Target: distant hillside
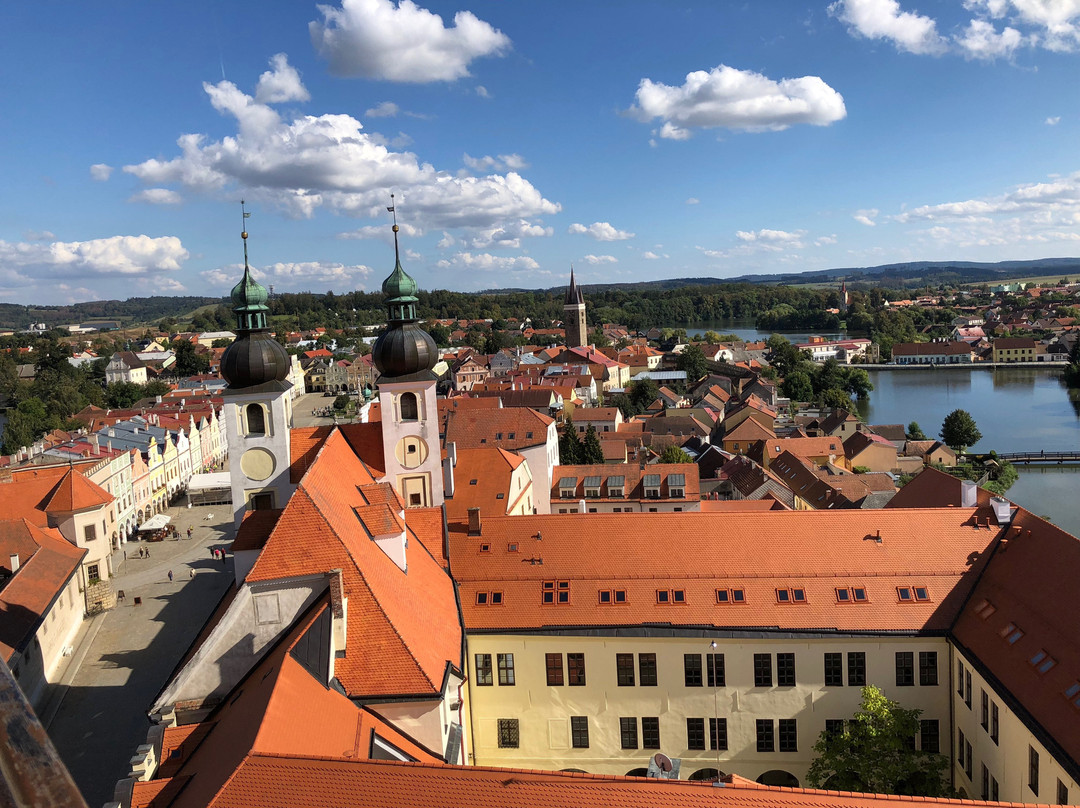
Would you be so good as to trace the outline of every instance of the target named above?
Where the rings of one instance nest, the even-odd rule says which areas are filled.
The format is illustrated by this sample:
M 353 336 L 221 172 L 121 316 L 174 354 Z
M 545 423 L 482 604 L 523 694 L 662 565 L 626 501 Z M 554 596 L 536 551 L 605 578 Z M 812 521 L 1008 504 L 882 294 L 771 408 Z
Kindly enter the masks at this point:
M 925 261 L 888 264 L 871 267 L 851 267 L 778 274 L 757 274 L 726 278 L 702 277 L 667 279 L 642 282 L 604 284 L 583 284 L 583 288 L 600 291 L 611 289 L 660 291 L 691 286 L 706 286 L 745 283 L 798 285 L 845 281 L 894 288 L 913 288 L 927 285 L 996 282 L 1006 278 L 1036 277 L 1056 274 L 1069 275 L 1080 273 L 1080 258 L 1051 258 L 1031 260 L 988 263 L 953 261 Z M 522 288 L 487 289 L 481 294 L 500 294 L 536 291 Z M 563 287 L 541 290 L 551 293 Z
M 26 328 L 31 323 L 41 322 L 50 327 L 69 324 L 76 324 L 95 319 L 120 319 L 126 322 L 152 322 L 168 316 L 181 317 L 202 306 L 215 305 L 221 302 L 221 298 L 189 296 L 181 297 L 156 296 L 152 297 L 97 301 L 60 306 L 30 306 L 0 303 L 0 326 L 11 328 Z

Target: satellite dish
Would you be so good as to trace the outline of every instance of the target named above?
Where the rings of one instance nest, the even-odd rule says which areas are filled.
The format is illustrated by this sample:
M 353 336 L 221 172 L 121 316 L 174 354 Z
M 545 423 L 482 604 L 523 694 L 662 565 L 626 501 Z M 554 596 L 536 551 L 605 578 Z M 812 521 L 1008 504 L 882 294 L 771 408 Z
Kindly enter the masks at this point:
M 666 755 L 662 753 L 655 754 L 653 759 L 656 765 L 661 772 L 667 773 L 672 771 L 673 764 L 670 758 Z

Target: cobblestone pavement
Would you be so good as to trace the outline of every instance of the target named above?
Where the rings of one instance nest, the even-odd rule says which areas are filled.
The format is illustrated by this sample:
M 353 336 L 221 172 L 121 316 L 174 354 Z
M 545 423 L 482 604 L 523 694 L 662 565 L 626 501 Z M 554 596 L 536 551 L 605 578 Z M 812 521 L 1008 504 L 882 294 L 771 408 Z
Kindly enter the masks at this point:
M 114 555 L 114 586 L 126 596 L 115 609 L 86 620 L 75 642 L 75 651 L 41 712 L 41 720 L 91 808 L 111 800 L 115 783 L 128 773 L 128 762 L 139 744 L 144 743 L 149 723 L 147 715 L 152 702 L 234 578 L 231 556 L 224 562 L 212 558 L 211 548 L 226 549 L 234 538 L 230 506 L 170 507 L 168 512 L 183 538 L 151 543 L 131 542 Z M 139 558 L 138 547 L 149 548 L 150 558 Z M 193 527 L 192 538 L 186 538 L 187 527 Z
M 315 415 L 313 411 L 332 407 L 336 397 L 325 396 L 321 393 L 309 393 L 301 396 L 294 402 L 293 411 L 293 427 L 303 427 L 332 425 L 336 422 L 334 416 L 323 416 Z M 338 421 L 345 423 L 345 419 L 339 418 Z

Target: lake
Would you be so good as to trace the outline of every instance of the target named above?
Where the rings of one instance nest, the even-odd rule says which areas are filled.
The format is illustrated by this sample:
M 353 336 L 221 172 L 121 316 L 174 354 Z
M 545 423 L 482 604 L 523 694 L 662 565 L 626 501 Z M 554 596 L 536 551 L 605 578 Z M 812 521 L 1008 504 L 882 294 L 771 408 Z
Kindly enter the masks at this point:
M 1059 451 L 1080 449 L 1080 400 L 1071 400 L 1056 368 L 1008 368 L 967 370 L 940 368 L 873 372 L 869 373 L 875 388 L 869 401 L 859 403 L 860 414 L 870 424 L 907 424 L 916 420 L 928 437 L 937 438 L 944 417 L 954 409 L 966 409 L 974 418 L 983 436 L 974 450 L 1006 452 L 1033 450 Z M 1080 466 L 1032 466 L 1017 466 L 1020 478 L 1007 494 L 1010 499 L 1034 513 L 1046 517 L 1074 535 L 1080 536 Z M 684 326 L 692 336 L 709 330 L 735 334 L 745 341 L 765 341 L 772 333 L 757 330 L 752 321 L 720 321 Z M 810 332 L 782 332 L 792 342 L 806 342 Z M 829 339 L 842 338 L 847 334 L 821 334 Z

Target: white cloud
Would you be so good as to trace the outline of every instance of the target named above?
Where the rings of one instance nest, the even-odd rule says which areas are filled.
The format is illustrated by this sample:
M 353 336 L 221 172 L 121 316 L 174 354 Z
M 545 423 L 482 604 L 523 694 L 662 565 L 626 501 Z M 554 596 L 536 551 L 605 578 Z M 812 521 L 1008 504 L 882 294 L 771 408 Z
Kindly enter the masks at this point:
M 838 239 L 836 235 L 820 236 L 814 240 L 814 246 L 824 246 L 833 245 L 838 243 Z
M 304 86 L 297 70 L 289 64 L 286 53 L 278 53 L 271 57 L 270 62 L 272 69 L 261 74 L 256 87 L 255 100 L 260 103 L 280 103 L 294 101 L 310 101 L 310 94 Z
M 699 198 L 691 197 L 686 200 L 685 204 L 690 205 L 696 205 L 700 203 Z
M 353 230 L 337 234 L 337 239 L 348 240 L 377 239 L 384 242 L 392 244 L 394 240 L 391 225 L 385 224 L 383 225 L 374 225 L 361 227 Z M 405 237 L 421 237 L 426 233 L 423 229 L 408 223 L 399 223 L 400 234 Z
M 902 11 L 898 0 L 838 0 L 827 7 L 829 13 L 845 23 L 852 33 L 871 39 L 885 39 L 891 41 L 899 50 L 915 54 L 941 54 L 947 50 L 947 43 L 937 30 L 936 20 L 908 11 Z
M 42 241 L 50 241 L 55 240 L 56 236 L 51 231 L 45 230 L 40 231 L 34 230 L 24 231 L 23 237 L 27 241 L 31 241 L 35 242 Z
M 1014 24 L 1029 26 L 1035 29 L 1034 36 L 1042 47 L 1052 51 L 1074 51 L 1080 43 L 1080 0 L 967 0 L 966 6 L 977 11 L 982 11 L 995 19 L 1011 15 L 1011 20 Z
M 478 85 L 475 89 L 476 94 L 480 97 L 485 99 L 489 99 L 493 97 L 489 91 L 486 87 L 482 85 Z
M 574 223 L 569 226 L 568 233 L 575 234 L 586 234 L 597 240 L 606 242 L 624 240 L 634 238 L 636 234 L 625 231 L 619 230 L 607 222 L 596 222 L 587 226 L 580 223 Z
M 805 235 L 806 231 L 801 231 L 791 232 L 779 230 L 767 229 L 762 229 L 755 231 L 737 231 L 735 235 L 740 240 L 746 242 L 777 243 L 787 242 L 792 243 L 798 242 Z
M 539 263 L 529 256 L 496 256 L 486 253 L 459 252 L 449 259 L 444 259 L 437 262 L 437 266 L 444 269 L 453 268 L 462 268 L 480 271 L 498 271 L 502 270 L 517 271 L 529 271 L 539 269 Z
M 438 249 L 443 250 L 447 249 L 453 246 L 458 242 L 456 240 L 452 235 L 445 231 L 444 231 L 441 238 L 436 245 Z
M 92 179 L 103 182 L 108 180 L 114 170 L 112 166 L 102 163 L 90 165 L 90 172 Z
M 615 256 L 609 255 L 598 255 L 588 254 L 583 257 L 584 262 L 591 265 L 613 264 L 618 262 L 618 260 Z
M 1052 116 L 1045 119 L 1045 124 L 1049 126 L 1056 126 L 1060 122 L 1061 118 L 1060 116 Z
M 213 141 L 200 134 L 184 134 L 178 140 L 180 155 L 168 160 L 151 159 L 122 169 L 150 185 L 178 184 L 197 192 L 222 192 L 235 185 L 244 188 L 248 199 L 276 205 L 294 217 L 309 218 L 319 209 L 361 217 L 385 216 L 386 189 L 394 187 L 402 203 L 399 213 L 432 228 L 493 227 L 510 220 L 560 212 L 561 206 L 544 198 L 537 189 L 515 171 L 478 177 L 458 177 L 419 162 L 415 154 L 390 150 L 380 136 L 364 133 L 362 123 L 346 114 L 300 115 L 288 123 L 273 109 L 254 100 L 228 81 L 203 85 L 215 110 L 236 120 L 237 134 Z
M 145 235 L 135 236 L 115 236 L 84 241 L 40 243 L 23 242 L 11 243 L 0 240 L 0 264 L 13 273 L 32 277 L 39 282 L 46 278 L 72 278 L 83 279 L 89 276 L 118 276 L 131 277 L 178 270 L 189 254 L 178 238 L 171 236 L 153 238 Z
M 642 257 L 646 259 L 653 260 L 658 260 L 662 256 L 650 250 L 642 253 Z
M 962 36 L 956 37 L 956 41 L 964 55 L 970 58 L 989 60 L 1000 58 L 1011 58 L 1015 50 L 1028 40 L 1016 28 L 1006 27 L 999 33 L 994 25 L 986 20 L 972 19 Z
M 404 82 L 452 81 L 469 75 L 469 63 L 478 57 L 503 55 L 511 46 L 510 38 L 468 11 L 456 12 L 453 27 L 446 27 L 441 17 L 409 0 L 401 0 L 397 5 L 391 0 L 343 0 L 340 8 L 323 5 L 317 6 L 324 19 L 308 24 L 312 42 L 318 53 L 329 61 L 330 71 L 336 75 Z
M 375 107 L 367 109 L 364 113 L 365 117 L 373 118 L 386 117 L 395 117 L 401 112 L 400 107 L 395 103 L 388 101 L 384 101 Z
M 946 243 L 953 248 L 994 247 L 1039 244 L 1059 244 L 1073 252 L 1076 248 L 1075 243 L 1080 236 L 1080 171 L 1068 176 L 1019 186 L 995 196 L 919 206 L 891 217 L 894 221 L 918 226 L 909 233 L 937 244 Z
M 759 73 L 721 65 L 709 71 L 696 71 L 688 74 L 682 86 L 674 87 L 645 78 L 641 80 L 635 96 L 636 103 L 628 112 L 642 121 L 664 120 L 658 135 L 668 139 L 686 139 L 692 129 L 724 128 L 748 131 L 783 130 L 794 124 L 828 125 L 847 116 L 842 96 L 818 77 L 812 76 L 774 81 Z
M 521 247 L 521 239 L 531 237 L 549 237 L 553 235 L 553 228 L 531 223 L 527 220 L 521 219 L 493 228 L 474 229 L 471 236 L 467 240 L 472 249 L 486 249 L 492 247 L 498 247 L 516 249 Z
M 498 155 L 497 157 L 487 156 L 476 158 L 472 157 L 466 153 L 463 157 L 463 163 L 475 171 L 520 171 L 528 168 L 528 164 L 519 154 Z
M 856 211 L 853 217 L 857 222 L 872 227 L 877 225 L 875 219 L 879 214 L 879 210 L 875 208 L 876 209 L 865 209 Z
M 128 199 L 129 202 L 142 202 L 159 205 L 167 205 L 178 204 L 182 202 L 182 197 L 176 192 L 172 190 L 163 188 L 149 188 L 136 193 Z
M 277 290 L 309 290 L 323 288 L 342 290 L 365 288 L 360 282 L 372 274 L 372 269 L 364 265 L 347 265 L 336 262 L 309 261 L 305 262 L 279 262 L 260 267 L 252 266 L 252 273 L 256 279 L 265 284 L 273 284 Z M 242 264 L 233 264 L 200 273 L 205 282 L 209 285 L 221 288 L 230 288 L 242 277 L 243 268 Z

